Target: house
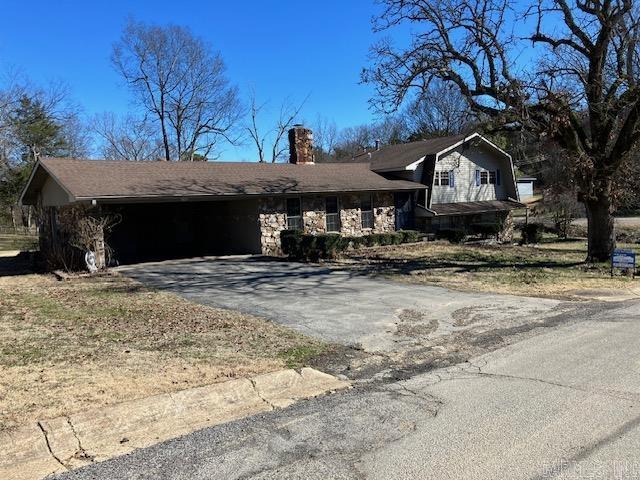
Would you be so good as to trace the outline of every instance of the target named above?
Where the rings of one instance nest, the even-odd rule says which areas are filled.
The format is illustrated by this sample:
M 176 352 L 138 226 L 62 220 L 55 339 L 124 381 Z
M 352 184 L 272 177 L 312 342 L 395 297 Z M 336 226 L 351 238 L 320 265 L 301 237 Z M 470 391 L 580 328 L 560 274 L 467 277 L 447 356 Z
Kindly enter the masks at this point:
M 510 156 L 479 134 L 443 138 L 383 147 L 360 157 L 357 162 L 315 164 L 312 132 L 298 124 L 289 132 L 290 158 L 288 163 L 194 162 L 144 162 L 43 158 L 37 162 L 22 196 L 23 204 L 37 206 L 40 213 L 40 249 L 51 263 L 76 264 L 78 249 L 69 248 L 82 218 L 90 218 L 96 213 L 118 219 L 118 224 L 109 231 L 106 248 L 101 234 L 93 243 L 99 266 L 111 258 L 123 263 L 160 259 L 209 255 L 260 253 L 267 255 L 281 254 L 280 233 L 286 229 L 301 229 L 310 234 L 333 232 L 348 235 L 389 232 L 400 229 L 417 228 L 428 232 L 501 224 L 500 238 L 508 240 L 511 230 L 510 211 L 520 206 Z
M 512 234 L 512 210 L 521 207 L 511 156 L 493 143 L 478 133 L 459 135 L 386 146 L 362 155 L 373 171 L 390 179 L 402 179 L 422 184 L 423 188 L 414 197 L 413 220 L 417 229 L 435 233 L 444 229 L 464 229 L 468 231 L 498 224 L 502 227 L 499 237 L 507 241 Z M 408 202 L 401 208 L 408 211 L 411 207 Z
M 535 177 L 521 177 L 517 179 L 517 186 L 520 200 L 525 201 L 530 200 L 534 195 L 534 182 L 538 179 Z
M 75 263 L 72 259 L 61 260 L 81 217 L 96 211 L 117 216 L 120 222 L 109 234 L 107 242 L 113 258 L 122 263 L 159 259 L 209 255 L 257 253 L 276 255 L 280 253 L 280 232 L 285 229 L 302 229 L 310 233 L 335 232 L 352 235 L 395 231 L 404 219 L 396 217 L 396 205 L 424 187 L 410 180 L 388 178 L 371 170 L 367 163 L 341 164 L 314 164 L 311 130 L 296 125 L 289 133 L 290 162 L 280 164 L 224 162 L 139 162 L 42 158 L 37 162 L 22 196 L 23 204 L 39 206 L 41 251 L 54 263 Z M 98 263 L 104 263 L 105 254 L 101 239 L 96 244 Z

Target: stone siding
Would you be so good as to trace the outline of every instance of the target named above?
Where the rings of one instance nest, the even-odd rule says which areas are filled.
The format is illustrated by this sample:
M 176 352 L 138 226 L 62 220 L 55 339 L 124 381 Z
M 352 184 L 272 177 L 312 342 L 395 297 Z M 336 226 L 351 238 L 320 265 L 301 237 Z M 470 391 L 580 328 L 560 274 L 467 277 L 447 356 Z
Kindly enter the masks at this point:
M 269 255 L 278 256 L 282 254 L 280 236 L 280 232 L 286 229 L 286 204 L 284 198 L 278 198 L 272 197 L 259 200 L 259 224 L 261 232 L 261 245 L 263 255 Z
M 355 194 L 346 194 L 339 197 L 340 205 L 340 215 L 341 229 L 340 234 L 348 236 L 357 236 L 363 234 L 361 219 L 360 202 L 359 196 Z
M 302 197 L 303 224 L 305 233 L 313 234 L 324 233 L 326 232 L 326 221 L 325 198 L 321 196 L 314 196 L 310 197 Z
M 394 198 L 392 193 L 384 192 L 386 193 L 379 193 L 374 195 L 373 203 L 374 217 L 374 233 L 386 233 L 395 231 L 395 215 Z
M 362 224 L 360 204 L 360 194 L 348 194 L 338 195 L 338 201 L 341 227 L 340 234 L 351 236 L 360 236 L 372 233 L 382 233 L 395 231 L 395 210 L 393 193 L 385 192 L 373 195 L 374 228 L 363 229 Z M 286 199 L 273 197 L 259 200 L 259 224 L 261 232 L 262 254 L 278 256 L 282 254 L 281 247 L 280 233 L 287 228 L 286 209 Z M 321 195 L 301 196 L 303 225 L 305 233 L 312 234 L 326 233 L 326 225 L 325 196 Z

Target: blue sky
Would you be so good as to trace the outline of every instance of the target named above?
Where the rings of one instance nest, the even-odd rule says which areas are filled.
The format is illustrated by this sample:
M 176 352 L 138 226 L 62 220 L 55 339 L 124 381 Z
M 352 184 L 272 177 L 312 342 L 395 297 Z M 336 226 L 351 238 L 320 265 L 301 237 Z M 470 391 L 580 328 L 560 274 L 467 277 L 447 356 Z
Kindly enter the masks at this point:
M 82 105 L 87 116 L 104 111 L 123 112 L 131 108 L 131 98 L 109 61 L 112 43 L 117 40 L 128 16 L 145 22 L 161 24 L 171 23 L 188 26 L 195 34 L 204 38 L 220 51 L 227 65 L 229 79 L 238 86 L 245 97 L 250 87 L 254 88 L 260 100 L 270 100 L 274 115 L 283 98 L 300 101 L 310 94 L 300 117 L 311 124 L 319 113 L 343 127 L 370 121 L 375 117 L 366 104 L 372 92 L 370 87 L 358 84 L 360 71 L 367 63 L 368 48 L 376 37 L 371 31 L 370 19 L 378 9 L 373 0 L 273 1 L 131 1 L 122 0 L 100 1 L 31 1 L 3 0 L 3 11 L 0 21 L 0 68 L 19 68 L 36 83 L 59 79 L 68 82 L 75 101 Z M 237 148 L 227 147 L 222 158 L 232 160 L 255 160 L 254 149 L 250 146 Z M 265 124 L 272 119 L 265 117 Z

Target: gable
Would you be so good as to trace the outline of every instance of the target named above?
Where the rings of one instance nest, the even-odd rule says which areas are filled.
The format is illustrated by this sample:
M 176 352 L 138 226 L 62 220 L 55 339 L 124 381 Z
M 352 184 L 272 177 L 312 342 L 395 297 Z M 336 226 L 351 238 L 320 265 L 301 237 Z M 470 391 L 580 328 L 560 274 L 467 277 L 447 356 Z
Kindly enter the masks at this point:
M 434 167 L 434 174 L 436 178 L 443 173 L 452 179 L 448 185 L 441 185 L 438 181 L 432 182 L 431 204 L 504 200 L 518 198 L 511 160 L 509 156 L 483 144 L 464 144 L 437 158 Z M 478 179 L 480 175 L 494 178 L 492 183 L 479 183 Z

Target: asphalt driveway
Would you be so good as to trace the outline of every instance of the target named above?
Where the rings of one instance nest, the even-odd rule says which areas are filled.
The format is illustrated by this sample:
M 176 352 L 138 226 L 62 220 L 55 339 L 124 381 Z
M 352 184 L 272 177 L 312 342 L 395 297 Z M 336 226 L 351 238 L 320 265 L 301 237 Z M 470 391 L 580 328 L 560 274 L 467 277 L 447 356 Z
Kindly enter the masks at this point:
M 196 302 L 258 315 L 321 339 L 360 347 L 368 352 L 399 352 L 425 345 L 445 336 L 473 330 L 476 334 L 516 330 L 526 325 L 542 323 L 572 307 L 555 300 L 499 295 L 456 292 L 438 287 L 410 285 L 371 277 L 351 271 L 258 257 L 226 257 L 222 258 L 203 258 L 151 263 L 120 267 L 119 271 L 149 286 L 170 291 Z

